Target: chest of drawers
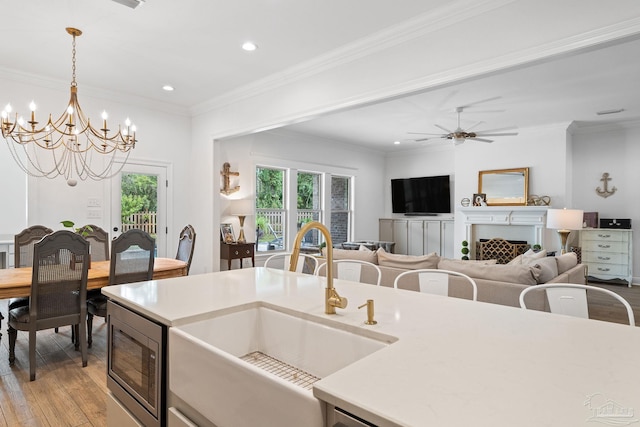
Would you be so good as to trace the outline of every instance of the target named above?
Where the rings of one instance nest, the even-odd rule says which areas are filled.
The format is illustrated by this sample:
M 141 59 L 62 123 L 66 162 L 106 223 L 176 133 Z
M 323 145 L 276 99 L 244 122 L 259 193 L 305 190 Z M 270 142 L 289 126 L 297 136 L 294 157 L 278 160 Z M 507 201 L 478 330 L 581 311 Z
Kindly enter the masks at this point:
M 582 252 L 582 263 L 587 264 L 590 280 L 613 281 L 625 281 L 630 287 L 632 280 L 632 265 L 633 261 L 632 248 L 632 230 L 604 229 L 589 229 L 580 231 L 580 237 Z

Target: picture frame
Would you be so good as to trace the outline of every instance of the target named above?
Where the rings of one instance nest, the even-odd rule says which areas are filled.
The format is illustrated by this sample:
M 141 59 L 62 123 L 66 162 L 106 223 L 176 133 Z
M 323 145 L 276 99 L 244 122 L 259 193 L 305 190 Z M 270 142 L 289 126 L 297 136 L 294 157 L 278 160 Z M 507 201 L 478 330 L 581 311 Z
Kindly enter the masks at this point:
M 598 228 L 599 226 L 599 213 L 597 212 L 584 212 L 583 215 L 583 224 L 584 228 Z
M 226 243 L 235 243 L 235 236 L 233 231 L 233 227 L 231 223 L 223 223 L 220 225 L 221 237 L 221 241 L 222 241 Z
M 483 206 L 487 206 L 486 199 L 486 194 L 484 193 L 474 193 L 473 198 L 473 204 L 472 206 L 476 207 Z

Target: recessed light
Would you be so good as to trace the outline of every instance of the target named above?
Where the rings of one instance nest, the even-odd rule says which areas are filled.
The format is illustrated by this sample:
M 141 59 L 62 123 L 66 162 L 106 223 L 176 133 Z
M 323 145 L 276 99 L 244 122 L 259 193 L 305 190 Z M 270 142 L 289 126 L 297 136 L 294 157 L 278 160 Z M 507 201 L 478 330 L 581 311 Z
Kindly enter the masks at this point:
M 242 48 L 243 50 L 248 51 L 254 51 L 257 49 L 257 45 L 254 43 L 250 41 L 246 41 L 248 42 L 243 43 Z
M 163 88 L 162 89 L 169 92 L 174 90 L 174 87 L 170 85 L 165 85 L 161 87 Z
M 395 142 L 394 140 L 394 145 L 400 145 L 401 143 L 401 142 L 396 140 Z
M 623 108 L 618 108 L 620 109 L 616 109 L 604 110 L 596 112 L 597 115 L 601 115 L 616 114 L 625 111 Z

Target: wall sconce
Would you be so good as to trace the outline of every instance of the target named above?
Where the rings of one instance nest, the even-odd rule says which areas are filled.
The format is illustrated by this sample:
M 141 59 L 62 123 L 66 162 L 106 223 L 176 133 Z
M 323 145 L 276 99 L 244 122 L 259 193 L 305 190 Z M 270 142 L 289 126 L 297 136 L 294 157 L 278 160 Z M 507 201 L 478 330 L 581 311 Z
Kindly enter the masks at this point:
M 556 229 L 561 239 L 561 252 L 562 254 L 566 253 L 566 245 L 569 234 L 573 230 L 580 230 L 583 226 L 583 210 L 569 209 L 563 208 L 565 209 L 549 209 L 547 212 L 547 228 L 552 229 Z

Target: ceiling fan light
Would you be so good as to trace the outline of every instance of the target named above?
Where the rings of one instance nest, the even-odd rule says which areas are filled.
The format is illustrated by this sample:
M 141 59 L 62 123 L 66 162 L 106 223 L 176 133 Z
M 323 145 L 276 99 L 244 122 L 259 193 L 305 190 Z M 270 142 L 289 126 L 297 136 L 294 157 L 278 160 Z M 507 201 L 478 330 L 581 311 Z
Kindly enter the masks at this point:
M 453 138 L 454 144 L 455 145 L 459 145 L 465 142 L 465 138 L 461 136 L 457 136 Z

